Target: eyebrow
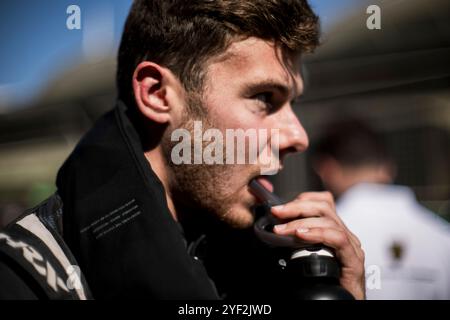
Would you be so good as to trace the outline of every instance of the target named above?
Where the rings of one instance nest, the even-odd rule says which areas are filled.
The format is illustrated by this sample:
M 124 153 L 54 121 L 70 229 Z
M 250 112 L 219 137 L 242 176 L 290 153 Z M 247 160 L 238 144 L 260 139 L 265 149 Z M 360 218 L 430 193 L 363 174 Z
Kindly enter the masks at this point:
M 289 96 L 291 89 L 285 84 L 277 80 L 273 79 L 267 79 L 265 80 L 257 81 L 250 83 L 245 84 L 244 91 L 246 94 L 257 92 L 275 90 L 273 91 L 278 91 L 281 95 L 285 96 Z M 294 96 L 293 100 L 299 97 L 303 92 L 298 92 L 294 88 Z

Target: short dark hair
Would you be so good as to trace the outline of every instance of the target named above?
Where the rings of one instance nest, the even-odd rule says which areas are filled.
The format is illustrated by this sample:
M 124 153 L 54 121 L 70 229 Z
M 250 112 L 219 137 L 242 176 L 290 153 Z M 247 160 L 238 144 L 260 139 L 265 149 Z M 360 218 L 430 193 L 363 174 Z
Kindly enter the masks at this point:
M 385 142 L 380 135 L 375 132 L 368 124 L 360 120 L 354 119 L 350 119 L 345 121 L 335 122 L 327 125 L 321 137 L 311 148 L 311 156 L 313 162 L 319 162 L 323 159 L 329 157 L 334 159 L 344 166 L 349 167 L 375 166 L 392 164 L 392 159 L 386 147 Z
M 270 40 L 293 52 L 310 52 L 319 44 L 319 27 L 318 18 L 311 9 L 306 0 L 135 0 L 132 6 L 125 25 L 118 54 L 117 85 L 119 98 L 129 103 L 132 96 L 132 75 L 139 62 L 149 60 L 169 68 L 180 80 L 187 91 L 200 90 L 204 78 L 203 69 L 208 59 L 224 52 L 234 39 L 254 36 L 266 40 Z

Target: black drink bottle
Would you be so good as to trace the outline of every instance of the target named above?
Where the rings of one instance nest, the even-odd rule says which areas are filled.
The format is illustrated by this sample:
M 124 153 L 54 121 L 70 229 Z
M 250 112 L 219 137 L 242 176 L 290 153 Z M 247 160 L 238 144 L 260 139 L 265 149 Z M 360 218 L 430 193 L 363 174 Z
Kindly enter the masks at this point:
M 270 214 L 270 207 L 283 204 L 279 197 L 269 191 L 254 179 L 250 184 L 251 191 L 263 202 L 267 210 L 265 215 L 256 221 L 254 229 L 256 234 L 261 241 L 272 247 L 289 248 L 292 252 L 284 270 L 286 273 L 286 285 L 293 299 L 304 300 L 354 300 L 353 296 L 339 284 L 340 267 L 332 249 L 322 244 L 309 244 L 293 236 L 283 236 L 275 234 L 272 230 L 274 225 L 280 223 L 274 216 Z

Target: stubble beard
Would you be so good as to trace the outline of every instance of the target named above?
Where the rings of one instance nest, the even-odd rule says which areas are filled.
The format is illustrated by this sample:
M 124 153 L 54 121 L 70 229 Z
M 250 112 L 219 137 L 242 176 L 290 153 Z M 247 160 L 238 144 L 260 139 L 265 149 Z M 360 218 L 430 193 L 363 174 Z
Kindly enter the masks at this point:
M 250 208 L 253 204 L 248 200 L 243 200 L 240 194 L 242 184 L 237 187 L 235 179 L 246 175 L 251 176 L 258 172 L 256 167 L 248 165 L 225 164 L 225 157 L 222 164 L 184 164 L 176 165 L 171 159 L 171 151 L 178 141 L 171 141 L 171 130 L 167 130 L 163 138 L 163 154 L 169 169 L 169 193 L 177 210 L 201 213 L 214 216 L 234 228 L 247 228 L 253 224 L 254 218 Z M 178 128 L 183 128 L 189 131 L 193 140 L 194 134 L 194 121 L 202 121 L 203 130 L 210 128 L 217 128 L 211 118 L 206 112 L 198 113 L 187 112 Z M 191 99 L 190 103 L 197 103 L 196 108 L 205 108 L 200 99 Z M 194 155 L 193 144 L 191 140 L 191 155 Z M 242 203 L 237 210 L 236 206 L 237 203 Z M 210 142 L 203 142 L 204 147 Z

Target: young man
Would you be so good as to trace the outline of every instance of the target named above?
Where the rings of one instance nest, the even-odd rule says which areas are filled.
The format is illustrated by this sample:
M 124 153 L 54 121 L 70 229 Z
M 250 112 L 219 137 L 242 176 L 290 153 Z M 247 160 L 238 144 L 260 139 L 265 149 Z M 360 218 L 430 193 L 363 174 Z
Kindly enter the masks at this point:
M 264 290 L 260 277 L 269 263 L 264 252 L 255 241 L 251 227 L 255 219 L 253 208 L 258 202 L 249 189 L 249 182 L 256 178 L 270 190 L 272 185 L 260 176 L 264 171 L 260 162 L 242 164 L 227 160 L 208 163 L 198 158 L 199 136 L 201 151 L 207 141 L 206 132 L 225 137 L 228 130 L 255 130 L 259 132 L 277 132 L 279 157 L 270 157 L 276 170 L 281 169 L 283 159 L 288 153 L 305 151 L 309 139 L 292 109 L 292 101 L 302 93 L 303 85 L 299 69 L 301 54 L 312 50 L 318 44 L 318 21 L 306 1 L 226 1 L 136 0 L 126 22 L 119 53 L 117 78 L 119 99 L 116 109 L 105 115 L 81 141 L 57 174 L 58 195 L 34 211 L 48 229 L 57 230 L 72 253 L 87 281 L 95 298 L 137 297 L 167 299 L 211 299 L 237 296 L 243 292 L 254 295 L 279 296 L 271 284 Z M 275 233 L 292 235 L 306 241 L 323 243 L 335 249 L 342 266 L 341 284 L 358 299 L 364 298 L 364 257 L 358 240 L 336 216 L 333 200 L 329 193 L 305 193 L 286 205 L 271 210 L 274 215 L 289 222 L 275 228 Z M 188 160 L 191 146 L 177 154 L 181 135 L 192 142 L 192 161 L 174 161 L 174 155 Z M 226 150 L 234 151 L 238 146 L 216 141 L 215 159 L 223 160 Z M 257 142 L 267 147 L 273 143 L 270 134 Z M 60 221 L 60 226 L 47 220 Z

